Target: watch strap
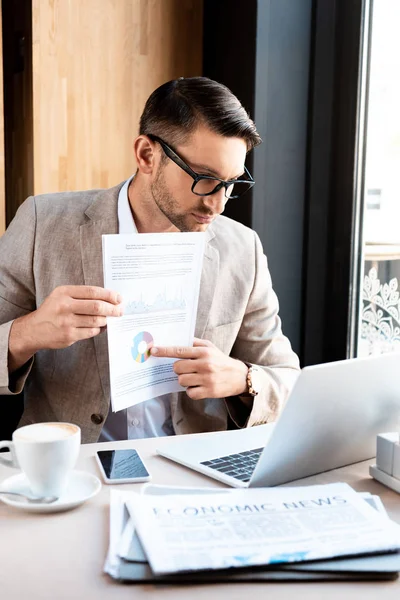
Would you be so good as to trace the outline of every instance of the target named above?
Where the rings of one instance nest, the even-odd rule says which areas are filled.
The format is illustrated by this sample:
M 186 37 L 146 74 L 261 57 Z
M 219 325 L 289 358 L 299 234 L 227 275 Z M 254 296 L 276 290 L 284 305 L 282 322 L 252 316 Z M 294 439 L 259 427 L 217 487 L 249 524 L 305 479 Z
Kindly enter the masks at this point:
M 258 391 L 255 390 L 253 386 L 252 376 L 254 372 L 254 368 L 253 365 L 245 363 L 248 368 L 247 376 L 246 377 L 246 381 L 248 390 L 247 390 L 250 395 L 254 397 L 258 395 Z

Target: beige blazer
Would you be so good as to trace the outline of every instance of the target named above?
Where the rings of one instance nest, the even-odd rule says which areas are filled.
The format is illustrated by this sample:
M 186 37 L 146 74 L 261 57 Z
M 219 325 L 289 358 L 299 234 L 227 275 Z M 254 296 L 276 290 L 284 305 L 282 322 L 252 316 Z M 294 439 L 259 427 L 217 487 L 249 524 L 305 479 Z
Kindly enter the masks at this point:
M 121 184 L 111 189 L 49 194 L 28 198 L 19 209 L 15 218 L 0 240 L 0 395 L 18 393 L 24 388 L 25 408 L 20 425 L 48 421 L 63 421 L 77 423 L 82 429 L 82 441 L 96 443 L 109 410 L 110 394 L 107 335 L 103 333 L 92 339 L 79 342 L 66 349 L 41 351 L 9 380 L 7 364 L 9 332 L 14 319 L 36 309 L 56 286 L 72 284 L 103 286 L 102 249 L 102 234 L 118 233 L 117 202 Z M 195 335 L 210 340 L 226 354 L 263 367 L 263 391 L 254 399 L 252 410 L 246 409 L 239 398 L 192 400 L 184 393 L 171 394 L 171 409 L 173 424 L 177 434 L 222 430 L 228 428 L 228 412 L 238 427 L 255 425 L 275 420 L 298 374 L 299 362 L 286 337 L 282 334 L 277 301 L 259 238 L 252 230 L 221 215 L 209 228 L 206 234 L 206 244 Z

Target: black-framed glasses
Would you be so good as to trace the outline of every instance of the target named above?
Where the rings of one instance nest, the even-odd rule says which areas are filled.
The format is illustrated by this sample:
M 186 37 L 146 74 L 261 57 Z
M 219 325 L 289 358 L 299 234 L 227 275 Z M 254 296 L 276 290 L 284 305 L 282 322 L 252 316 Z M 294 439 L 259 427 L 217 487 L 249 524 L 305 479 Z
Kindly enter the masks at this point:
M 223 180 L 217 177 L 199 174 L 192 170 L 178 154 L 166 143 L 160 138 L 152 134 L 147 134 L 151 140 L 159 143 L 166 156 L 190 176 L 194 180 L 191 189 L 193 193 L 199 196 L 208 196 L 218 192 L 223 186 L 225 189 L 225 197 L 229 199 L 235 199 L 242 196 L 256 183 L 245 166 L 244 168 L 248 179 Z

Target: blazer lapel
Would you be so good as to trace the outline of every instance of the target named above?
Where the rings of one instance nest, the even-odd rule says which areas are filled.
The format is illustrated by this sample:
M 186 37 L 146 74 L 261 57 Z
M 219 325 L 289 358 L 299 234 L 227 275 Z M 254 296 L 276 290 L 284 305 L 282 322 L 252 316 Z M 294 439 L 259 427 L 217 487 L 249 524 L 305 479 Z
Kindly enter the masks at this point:
M 101 191 L 85 213 L 88 218 L 88 222 L 80 227 L 80 240 L 83 270 L 85 285 L 104 287 L 102 251 L 102 234 L 118 234 L 118 194 L 122 184 L 112 189 Z M 110 395 L 108 353 L 107 336 L 105 332 L 93 338 L 98 367 L 105 399 L 109 401 Z
M 219 270 L 219 251 L 209 243 L 216 236 L 210 226 L 206 233 L 206 242 L 200 288 L 199 299 L 195 332 L 195 337 L 202 338 L 206 329 L 217 282 Z

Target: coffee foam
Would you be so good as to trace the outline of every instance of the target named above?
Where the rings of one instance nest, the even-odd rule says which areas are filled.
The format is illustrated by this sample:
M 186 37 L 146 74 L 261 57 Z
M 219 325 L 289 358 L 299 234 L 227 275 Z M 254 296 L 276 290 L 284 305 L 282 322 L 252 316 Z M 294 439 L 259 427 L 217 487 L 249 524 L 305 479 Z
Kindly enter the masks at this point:
M 70 437 L 76 433 L 78 429 L 75 425 L 64 423 L 39 423 L 26 426 L 14 432 L 13 438 L 16 440 L 29 441 L 34 441 L 38 442 L 43 441 L 54 441 Z

